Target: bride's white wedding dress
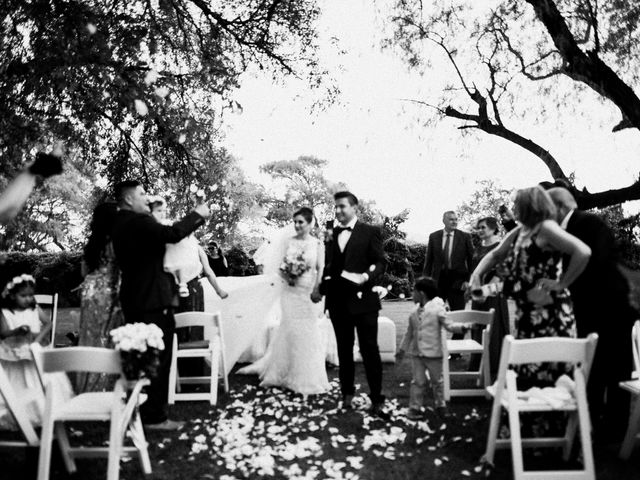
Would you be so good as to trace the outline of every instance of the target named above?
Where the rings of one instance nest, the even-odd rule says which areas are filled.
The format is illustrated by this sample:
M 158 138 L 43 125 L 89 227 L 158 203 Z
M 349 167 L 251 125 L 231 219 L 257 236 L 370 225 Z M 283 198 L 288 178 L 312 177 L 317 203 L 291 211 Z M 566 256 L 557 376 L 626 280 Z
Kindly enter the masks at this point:
M 245 374 L 258 374 L 261 379 L 261 386 L 272 386 L 283 387 L 305 395 L 324 393 L 330 388 L 325 366 L 326 346 L 319 327 L 319 318 L 322 313 L 321 303 L 315 305 L 310 298 L 317 276 L 323 273 L 317 271 L 318 260 L 324 258 L 324 245 L 317 238 L 309 237 L 303 240 L 295 238 L 288 239 L 285 253 L 302 253 L 306 262 L 311 268 L 295 281 L 295 285 L 291 286 L 286 280 L 278 277 L 282 289 L 280 298 L 281 306 L 281 321 L 264 357 L 237 372 Z

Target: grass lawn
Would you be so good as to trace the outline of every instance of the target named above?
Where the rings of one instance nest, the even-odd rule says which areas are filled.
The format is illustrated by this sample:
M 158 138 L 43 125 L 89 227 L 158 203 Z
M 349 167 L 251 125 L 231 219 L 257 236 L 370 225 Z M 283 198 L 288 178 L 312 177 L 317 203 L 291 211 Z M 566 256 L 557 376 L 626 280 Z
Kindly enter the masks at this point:
M 229 395 L 220 394 L 218 407 L 214 408 L 205 403 L 180 403 L 172 408 L 172 417 L 188 421 L 185 430 L 173 433 L 148 433 L 153 469 L 152 479 L 198 479 L 285 478 L 438 479 L 485 478 L 478 462 L 485 449 L 489 403 L 483 399 L 454 399 L 450 405 L 451 417 L 442 421 L 430 410 L 423 422 L 406 421 L 402 413 L 407 403 L 410 378 L 409 363 L 398 365 L 385 364 L 384 388 L 392 418 L 388 423 L 368 417 L 364 404 L 367 396 L 359 395 L 356 399 L 363 406 L 347 413 L 336 409 L 339 396 L 337 369 L 328 370 L 333 387 L 329 394 L 304 400 L 301 396 L 278 390 L 258 388 L 258 378 L 230 375 L 231 391 Z M 631 479 L 640 477 L 640 451 L 628 462 L 618 461 L 615 450 L 595 446 L 597 479 Z M 37 461 L 20 450 L 0 452 L 0 478 L 4 480 L 25 480 Z M 399 342 L 406 328 L 406 318 L 412 306 L 410 302 L 389 302 L 384 305 L 383 314 L 396 321 Z M 78 461 L 79 472 L 72 478 L 99 480 L 106 476 L 105 460 L 86 459 Z M 526 465 L 541 468 L 563 468 L 559 453 L 548 451 L 543 454 L 524 457 Z M 510 455 L 506 450 L 496 455 L 496 467 L 490 478 L 507 479 L 512 478 Z M 144 479 L 135 459 L 123 463 L 121 479 Z M 79 425 L 73 435 L 77 438 L 103 441 L 102 432 Z M 68 478 L 58 458 L 52 468 L 52 479 Z M 364 394 L 368 390 L 361 366 L 357 370 L 358 393 Z

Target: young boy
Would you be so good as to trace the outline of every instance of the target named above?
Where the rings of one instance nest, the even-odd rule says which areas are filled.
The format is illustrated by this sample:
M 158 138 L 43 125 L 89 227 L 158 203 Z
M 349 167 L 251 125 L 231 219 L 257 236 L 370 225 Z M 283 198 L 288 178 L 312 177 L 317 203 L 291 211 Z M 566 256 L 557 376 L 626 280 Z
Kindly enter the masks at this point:
M 454 333 L 465 333 L 469 328 L 461 324 L 455 324 L 448 319 L 444 301 L 438 295 L 437 283 L 431 278 L 427 277 L 421 277 L 415 281 L 413 299 L 418 305 L 415 311 L 410 315 L 408 328 L 396 357 L 401 361 L 405 353 L 411 357 L 412 365 L 412 379 L 410 389 L 410 400 L 408 418 L 415 420 L 422 418 L 422 410 L 427 383 L 426 371 L 428 370 L 435 401 L 436 409 L 441 416 L 446 415 L 446 403 L 444 397 L 442 372 L 443 368 L 442 335 L 441 331 L 442 327 Z

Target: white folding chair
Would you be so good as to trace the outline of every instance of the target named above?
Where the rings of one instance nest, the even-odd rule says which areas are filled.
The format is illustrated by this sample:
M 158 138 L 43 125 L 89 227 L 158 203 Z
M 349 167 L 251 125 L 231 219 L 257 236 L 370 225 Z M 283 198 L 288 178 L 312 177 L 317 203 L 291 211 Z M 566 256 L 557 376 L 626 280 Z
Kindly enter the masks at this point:
M 57 318 L 58 300 L 58 294 L 56 293 L 51 295 L 47 294 L 36 294 L 35 299 L 38 305 L 51 309 L 51 340 L 49 346 L 55 347 L 55 338 Z
M 470 338 L 458 340 L 447 339 L 446 330 L 442 330 L 443 370 L 443 383 L 445 400 L 449 401 L 452 396 L 487 396 L 486 389 L 490 381 L 489 347 L 490 327 L 493 321 L 495 312 L 493 308 L 489 311 L 467 310 L 450 311 L 447 317 L 456 323 L 483 326 L 481 343 Z M 481 354 L 481 362 L 478 371 L 452 371 L 450 367 L 449 354 Z M 476 380 L 478 388 L 451 388 L 451 378 L 463 378 Z
M 503 341 L 498 377 L 497 382 L 486 390 L 494 397 L 486 451 L 484 460 L 492 466 L 496 448 L 511 448 L 514 476 L 515 480 L 580 479 L 595 480 L 595 470 L 592 450 L 590 421 L 586 393 L 586 385 L 598 338 L 597 334 L 592 333 L 585 339 L 551 337 L 515 340 L 511 335 L 506 336 Z M 517 373 L 509 366 L 543 362 L 562 362 L 574 364 L 573 378 L 575 382 L 575 388 L 571 400 L 555 405 L 540 399 L 528 398 L 517 390 L 516 381 Z M 580 431 L 580 439 L 583 461 L 583 470 L 524 471 L 522 447 L 563 447 L 564 459 L 568 461 L 578 427 Z M 520 430 L 520 414 L 532 412 L 550 412 L 553 411 L 568 412 L 568 422 L 564 437 L 522 438 Z M 510 439 L 497 439 L 502 407 L 507 411 L 510 431 Z
M 196 312 L 184 312 L 175 315 L 176 328 L 202 327 L 204 332 L 203 340 L 178 343 L 177 334 L 174 333 L 172 358 L 169 377 L 169 386 L 168 403 L 173 404 L 179 400 L 192 401 L 208 400 L 214 406 L 217 402 L 218 377 L 222 374 L 225 393 L 229 391 L 228 378 L 226 374 L 224 337 L 220 313 Z M 178 370 L 178 362 L 179 358 L 202 358 L 211 366 L 211 372 L 209 376 L 180 376 Z M 196 392 L 184 393 L 180 387 L 184 384 L 209 384 L 209 392 Z
M 640 379 L 640 320 L 637 320 L 634 324 L 632 328 L 632 347 L 634 363 L 634 370 L 632 374 L 632 378 Z
M 0 447 L 37 447 L 40 442 L 27 412 L 24 408 L 24 405 L 29 403 L 30 399 L 23 397 L 18 397 L 11 384 L 2 366 L 0 364 L 0 395 L 4 401 L 4 406 L 0 406 L 0 416 L 9 413 L 13 417 L 24 440 L 0 440 Z M 34 396 L 30 401 L 36 401 Z
M 45 378 L 45 409 L 43 417 L 38 470 L 38 480 L 47 480 L 49 476 L 52 440 L 56 436 L 66 468 L 71 473 L 76 471 L 75 459 L 87 457 L 108 457 L 107 480 L 117 480 L 119 476 L 120 458 L 133 452 L 138 455 L 145 474 L 151 473 L 151 466 L 144 432 L 137 408 L 140 402 L 140 394 L 143 387 L 149 384 L 147 378 L 129 383 L 122 376 L 122 368 L 120 354 L 116 350 L 94 347 L 74 347 L 55 349 L 42 349 L 38 344 L 32 344 L 31 348 L 37 366 L 41 371 L 41 378 Z M 83 393 L 63 402 L 55 393 L 55 383 L 46 380 L 46 374 L 55 372 L 88 372 L 121 375 L 113 391 Z M 71 447 L 65 428 L 65 422 L 95 422 L 109 422 L 109 443 L 107 447 Z M 130 437 L 134 445 L 129 447 L 123 446 L 126 435 Z
M 621 388 L 630 392 L 632 396 L 632 402 L 630 415 L 626 434 L 620 449 L 619 457 L 624 460 L 628 459 L 632 452 L 636 442 L 640 441 L 640 380 L 636 379 L 631 381 L 623 382 L 619 384 Z

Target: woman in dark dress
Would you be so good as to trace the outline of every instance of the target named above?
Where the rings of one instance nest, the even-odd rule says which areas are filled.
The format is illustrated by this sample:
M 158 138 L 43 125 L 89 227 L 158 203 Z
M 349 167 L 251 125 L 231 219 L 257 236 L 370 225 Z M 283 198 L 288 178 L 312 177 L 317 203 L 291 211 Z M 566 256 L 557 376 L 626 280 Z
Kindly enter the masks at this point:
M 90 226 L 90 236 L 85 248 L 82 267 L 85 276 L 81 289 L 81 314 L 80 318 L 78 342 L 79 346 L 112 347 L 109 331 L 123 324 L 123 318 L 120 307 L 118 296 L 120 278 L 111 242 L 111 231 L 117 210 L 117 205 L 113 202 L 105 202 L 95 208 Z M 113 379 L 101 374 L 78 374 L 76 382 L 78 392 L 95 391 L 103 391 L 112 387 Z
M 228 262 L 219 246 L 216 241 L 211 241 L 208 245 L 208 261 L 211 268 L 216 276 L 221 277 L 228 276 L 229 274 Z
M 479 287 L 485 274 L 495 267 L 504 282 L 504 292 L 512 297 L 517 304 L 516 321 L 516 338 L 561 337 L 577 337 L 573 307 L 568 288 L 585 269 L 592 251 L 585 243 L 562 229 L 555 221 L 556 215 L 555 207 L 546 191 L 538 186 L 517 191 L 514 205 L 514 214 L 520 225 L 511 231 L 497 247 L 486 254 L 474 271 L 470 280 L 472 290 Z M 535 364 L 524 364 L 516 367 L 518 390 L 526 390 L 533 387 L 553 386 L 558 378 L 572 369 L 570 365 L 546 362 Z M 564 416 L 533 416 L 521 421 L 525 436 L 539 436 L 560 431 Z M 562 270 L 562 256 L 569 258 L 566 270 Z
M 504 336 L 510 333 L 509 314 L 506 297 L 500 292 L 493 296 L 489 296 L 482 300 L 473 300 L 471 308 L 475 310 L 488 311 L 494 308 L 495 316 L 490 328 L 489 355 L 491 382 L 495 382 L 499 364 L 502 342 Z M 498 221 L 493 217 L 486 217 L 479 220 L 476 229 L 482 245 L 475 248 L 472 260 L 472 270 L 474 270 L 485 256 L 499 245 L 500 241 Z M 498 281 L 495 269 L 492 269 L 481 278 L 481 284 L 486 284 Z M 478 370 L 481 357 L 478 354 L 477 358 L 472 357 L 469 369 Z M 481 328 L 472 332 L 472 338 L 481 341 Z
M 555 207 L 547 193 L 540 186 L 518 190 L 514 204 L 514 213 L 520 225 L 510 232 L 499 246 L 488 252 L 480 262 L 471 276 L 472 289 L 481 287 L 483 277 L 495 267 L 504 281 L 504 292 L 512 297 L 517 304 L 516 321 L 516 338 L 558 337 L 576 337 L 576 329 L 572 302 L 567 288 L 582 273 L 588 262 L 591 252 L 586 244 L 563 230 L 556 222 Z M 518 380 L 519 388 L 527 389 L 533 386 L 550 386 L 565 371 L 562 366 L 549 364 L 528 364 L 520 366 Z M 570 259 L 566 271 L 562 271 L 561 260 L 565 255 Z

